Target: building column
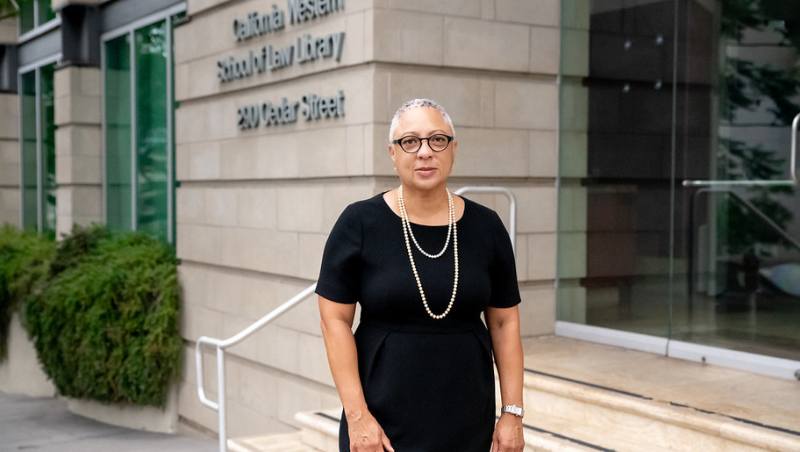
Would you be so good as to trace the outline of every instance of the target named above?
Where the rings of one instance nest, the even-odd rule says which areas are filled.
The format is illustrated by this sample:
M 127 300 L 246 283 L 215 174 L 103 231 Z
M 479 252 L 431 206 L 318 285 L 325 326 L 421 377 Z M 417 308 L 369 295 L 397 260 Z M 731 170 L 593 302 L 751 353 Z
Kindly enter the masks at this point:
M 93 67 L 66 66 L 55 69 L 55 86 L 56 160 L 57 210 L 56 231 L 58 236 L 71 230 L 74 224 L 85 225 L 103 222 L 102 211 L 102 157 L 100 69 Z
M 20 192 L 19 187 L 20 179 L 19 116 L 19 98 L 17 94 L 14 80 L 7 80 L 8 86 L 0 81 L 0 225 L 5 224 L 20 225 Z M 16 43 L 17 31 L 16 18 L 0 19 L 0 46 Z M 4 60 L 5 55 L 0 54 L 0 67 L 6 64 Z M 4 77 L 0 73 L 0 78 Z
M 19 97 L 14 93 L 0 93 L 0 224 L 10 224 L 18 226 L 20 222 L 20 150 L 18 137 L 19 131 Z

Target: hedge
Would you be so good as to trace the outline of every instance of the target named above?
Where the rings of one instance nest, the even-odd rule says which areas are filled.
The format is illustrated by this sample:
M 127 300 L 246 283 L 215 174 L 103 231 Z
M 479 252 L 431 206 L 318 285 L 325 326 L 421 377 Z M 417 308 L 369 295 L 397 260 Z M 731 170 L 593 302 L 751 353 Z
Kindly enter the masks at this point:
M 40 290 L 48 271 L 49 265 L 55 250 L 54 242 L 31 232 L 24 232 L 7 225 L 0 227 L 0 362 L 5 360 L 7 353 L 7 345 L 10 322 L 13 312 L 22 301 L 36 290 Z
M 170 385 L 179 374 L 182 342 L 179 333 L 179 287 L 174 253 L 168 246 L 141 233 L 110 233 L 101 226 L 77 228 L 59 243 L 49 266 L 46 284 L 27 298 L 24 304 L 24 324 L 32 339 L 42 367 L 62 395 L 111 403 L 165 406 Z

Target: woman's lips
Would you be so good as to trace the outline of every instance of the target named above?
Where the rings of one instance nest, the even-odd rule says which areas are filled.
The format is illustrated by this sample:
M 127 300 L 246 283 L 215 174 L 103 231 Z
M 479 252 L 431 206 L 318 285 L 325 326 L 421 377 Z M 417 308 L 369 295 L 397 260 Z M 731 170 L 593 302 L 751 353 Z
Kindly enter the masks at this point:
M 436 168 L 430 168 L 428 169 L 417 169 L 416 172 L 421 175 L 424 176 L 429 176 L 433 174 L 436 170 Z

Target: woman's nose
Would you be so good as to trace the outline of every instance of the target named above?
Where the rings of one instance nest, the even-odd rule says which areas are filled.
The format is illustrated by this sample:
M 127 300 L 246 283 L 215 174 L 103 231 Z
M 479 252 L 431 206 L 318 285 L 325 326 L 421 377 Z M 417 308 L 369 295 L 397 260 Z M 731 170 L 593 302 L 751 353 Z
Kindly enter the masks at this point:
M 427 140 L 424 140 L 420 148 L 417 153 L 418 157 L 428 157 L 432 155 L 433 154 L 433 150 L 431 149 Z

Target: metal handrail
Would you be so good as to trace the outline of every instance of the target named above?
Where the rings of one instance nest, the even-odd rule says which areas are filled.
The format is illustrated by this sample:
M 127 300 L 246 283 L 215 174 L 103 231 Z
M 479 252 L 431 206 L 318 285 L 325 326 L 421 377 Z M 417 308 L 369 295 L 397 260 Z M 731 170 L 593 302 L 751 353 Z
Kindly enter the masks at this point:
M 238 333 L 227 339 L 221 339 L 201 336 L 196 340 L 195 351 L 195 364 L 198 398 L 202 404 L 218 413 L 218 435 L 220 452 L 226 452 L 227 448 L 225 370 L 225 350 L 236 345 L 297 305 L 315 291 L 318 282 L 314 282 L 296 295 Z M 516 201 L 514 195 L 508 188 L 502 187 L 476 186 L 465 186 L 454 191 L 455 195 L 470 192 L 504 194 L 509 200 L 509 232 L 513 250 L 515 250 L 516 224 Z M 216 347 L 217 375 L 217 402 L 208 398 L 205 393 L 203 372 L 204 368 L 202 350 L 203 345 Z
M 276 318 L 293 308 L 314 291 L 317 286 L 315 282 L 290 299 L 263 317 L 232 337 L 224 340 L 202 336 L 197 339 L 196 343 L 195 354 L 198 396 L 201 402 L 208 407 L 218 412 L 218 420 L 219 450 L 223 452 L 227 451 L 225 376 L 225 363 L 224 354 L 226 349 L 237 344 L 265 326 Z M 218 403 L 206 398 L 204 387 L 202 348 L 203 344 L 216 347 Z
M 511 240 L 513 253 L 516 254 L 516 200 L 511 190 L 505 187 L 485 186 L 466 186 L 456 189 L 454 193 L 459 195 L 466 192 L 477 193 L 484 193 L 503 194 L 509 199 L 509 235 Z
M 771 219 L 759 208 L 741 196 L 732 188 L 724 186 L 706 186 L 700 188 L 692 193 L 689 198 L 689 218 L 688 233 L 686 249 L 687 255 L 687 304 L 689 308 L 687 311 L 691 317 L 692 312 L 694 293 L 694 244 L 696 199 L 698 195 L 705 193 L 718 192 L 722 192 L 727 194 L 753 212 L 784 239 L 800 250 L 800 242 L 789 234 Z
M 800 185 L 800 180 L 797 173 L 797 143 L 798 127 L 800 124 L 800 112 L 793 118 L 791 126 L 790 169 L 790 178 L 783 180 L 690 180 L 688 179 L 681 182 L 684 187 L 697 186 L 791 186 Z

